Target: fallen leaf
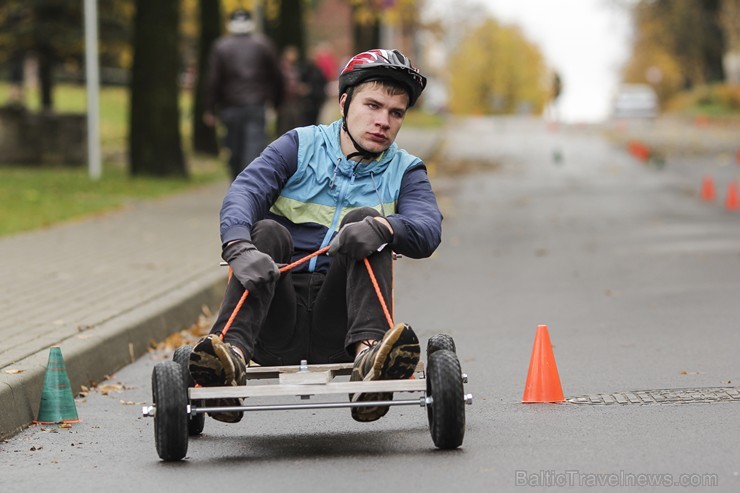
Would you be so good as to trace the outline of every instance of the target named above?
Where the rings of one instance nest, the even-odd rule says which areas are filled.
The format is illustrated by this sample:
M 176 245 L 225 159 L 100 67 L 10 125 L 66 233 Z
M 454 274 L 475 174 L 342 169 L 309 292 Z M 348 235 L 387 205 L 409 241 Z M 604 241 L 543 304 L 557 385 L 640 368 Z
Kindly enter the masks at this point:
M 150 341 L 150 350 L 163 351 L 173 351 L 177 348 L 184 345 L 193 345 L 199 341 L 203 336 L 208 334 L 213 322 L 213 315 L 207 307 L 203 306 L 201 315 L 199 316 L 198 321 L 186 329 L 171 335 L 162 342 Z
M 120 403 L 123 405 L 143 405 L 146 403 L 144 402 L 137 402 L 120 400 Z
M 108 393 L 113 392 L 125 390 L 123 385 L 113 384 L 105 384 L 107 385 L 102 385 L 98 386 L 97 390 L 103 395 L 108 395 Z
M 26 370 L 14 369 L 8 369 L 3 371 L 5 372 L 3 373 L 10 374 L 19 374 L 24 372 Z
M 72 424 L 68 423 L 63 423 L 59 425 L 59 428 L 65 429 L 69 429 L 72 428 Z

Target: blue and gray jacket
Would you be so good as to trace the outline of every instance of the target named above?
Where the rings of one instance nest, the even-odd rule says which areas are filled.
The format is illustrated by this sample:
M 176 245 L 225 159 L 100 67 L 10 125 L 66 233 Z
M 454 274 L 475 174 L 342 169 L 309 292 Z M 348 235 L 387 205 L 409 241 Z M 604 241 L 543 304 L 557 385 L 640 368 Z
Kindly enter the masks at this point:
M 288 132 L 269 145 L 233 182 L 222 204 L 220 229 L 222 244 L 235 240 L 250 240 L 251 227 L 262 218 L 274 219 L 289 229 L 293 239 L 295 260 L 326 246 L 336 233 L 342 219 L 348 211 L 361 207 L 372 207 L 384 214 L 395 232 L 390 245 L 395 252 L 413 258 L 429 257 L 440 243 L 442 218 L 423 161 L 401 149 L 394 143 L 376 160 L 370 163 L 359 163 L 346 159 L 339 146 L 340 120 L 329 125 L 303 127 Z M 321 255 L 299 269 L 324 272 L 332 259 Z

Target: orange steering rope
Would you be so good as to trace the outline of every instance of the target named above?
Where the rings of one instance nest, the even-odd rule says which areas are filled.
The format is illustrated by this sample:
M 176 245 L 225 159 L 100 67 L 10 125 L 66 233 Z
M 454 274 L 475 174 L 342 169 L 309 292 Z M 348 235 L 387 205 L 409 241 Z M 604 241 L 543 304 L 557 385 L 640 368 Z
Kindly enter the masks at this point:
M 369 261 L 366 257 L 364 261 L 377 296 L 382 307 L 385 317 L 391 328 L 394 326 L 392 317 L 384 300 L 382 293 Z M 226 334 L 231 327 L 236 316 L 241 309 L 249 293 L 246 289 L 238 302 L 219 336 L 223 340 Z M 329 245 L 280 268 L 278 272 L 284 273 L 304 263 L 312 258 L 322 254 L 329 250 Z M 229 280 L 232 274 L 232 272 L 230 268 L 229 273 Z
M 394 327 L 393 317 L 391 315 L 389 311 L 383 296 L 379 285 L 377 281 L 370 263 L 369 259 L 367 257 L 363 259 L 369 275 L 371 281 L 375 290 L 377 296 L 382 308 L 387 321 L 391 329 Z

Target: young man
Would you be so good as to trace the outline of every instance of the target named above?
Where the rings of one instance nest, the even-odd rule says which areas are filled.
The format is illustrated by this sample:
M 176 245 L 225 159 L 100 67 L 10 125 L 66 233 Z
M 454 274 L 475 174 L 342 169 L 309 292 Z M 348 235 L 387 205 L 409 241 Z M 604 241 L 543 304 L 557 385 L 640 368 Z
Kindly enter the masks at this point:
M 409 106 L 415 104 L 427 81 L 401 52 L 388 50 L 371 50 L 352 57 L 339 76 L 341 119 L 331 124 L 292 129 L 272 143 L 233 181 L 221 209 L 221 234 L 223 256 L 233 271 L 221 308 L 210 334 L 198 343 L 190 356 L 190 373 L 201 386 L 245 385 L 247 363 L 252 360 L 262 365 L 298 364 L 302 358 L 312 363 L 355 362 L 351 380 L 410 378 L 419 360 L 419 341 L 409 326 L 402 324 L 390 327 L 363 260 L 369 261 L 384 301 L 390 308 L 392 291 L 392 251 L 414 258 L 429 257 L 440 243 L 442 218 L 422 160 L 396 147 L 395 140 Z M 373 421 L 385 415 L 389 407 L 352 407 L 352 417 L 359 421 Z M 281 275 L 278 268 L 328 245 L 330 255 L 321 255 Z M 246 289 L 249 295 L 221 341 L 221 334 Z M 216 420 L 239 422 L 242 412 L 210 413 Z M 379 395 L 354 394 L 352 400 L 379 400 Z M 238 406 L 237 399 L 224 399 L 223 406 Z

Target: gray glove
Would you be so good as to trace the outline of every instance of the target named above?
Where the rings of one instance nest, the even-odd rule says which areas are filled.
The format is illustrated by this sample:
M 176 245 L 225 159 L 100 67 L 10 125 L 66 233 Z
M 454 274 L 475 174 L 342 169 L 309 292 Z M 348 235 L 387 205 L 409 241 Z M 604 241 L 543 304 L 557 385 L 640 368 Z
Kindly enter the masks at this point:
M 251 291 L 260 284 L 265 282 L 272 283 L 276 283 L 280 275 L 279 268 L 270 256 L 258 250 L 251 242 L 245 240 L 233 243 L 225 247 L 222 254 L 222 258 L 228 263 L 232 270 L 234 275 L 240 282 L 246 290 Z
M 372 217 L 365 217 L 362 221 L 346 224 L 339 232 L 330 243 L 328 255 L 343 254 L 354 260 L 359 261 L 382 249 L 392 238 L 392 234 L 387 227 L 377 221 Z

